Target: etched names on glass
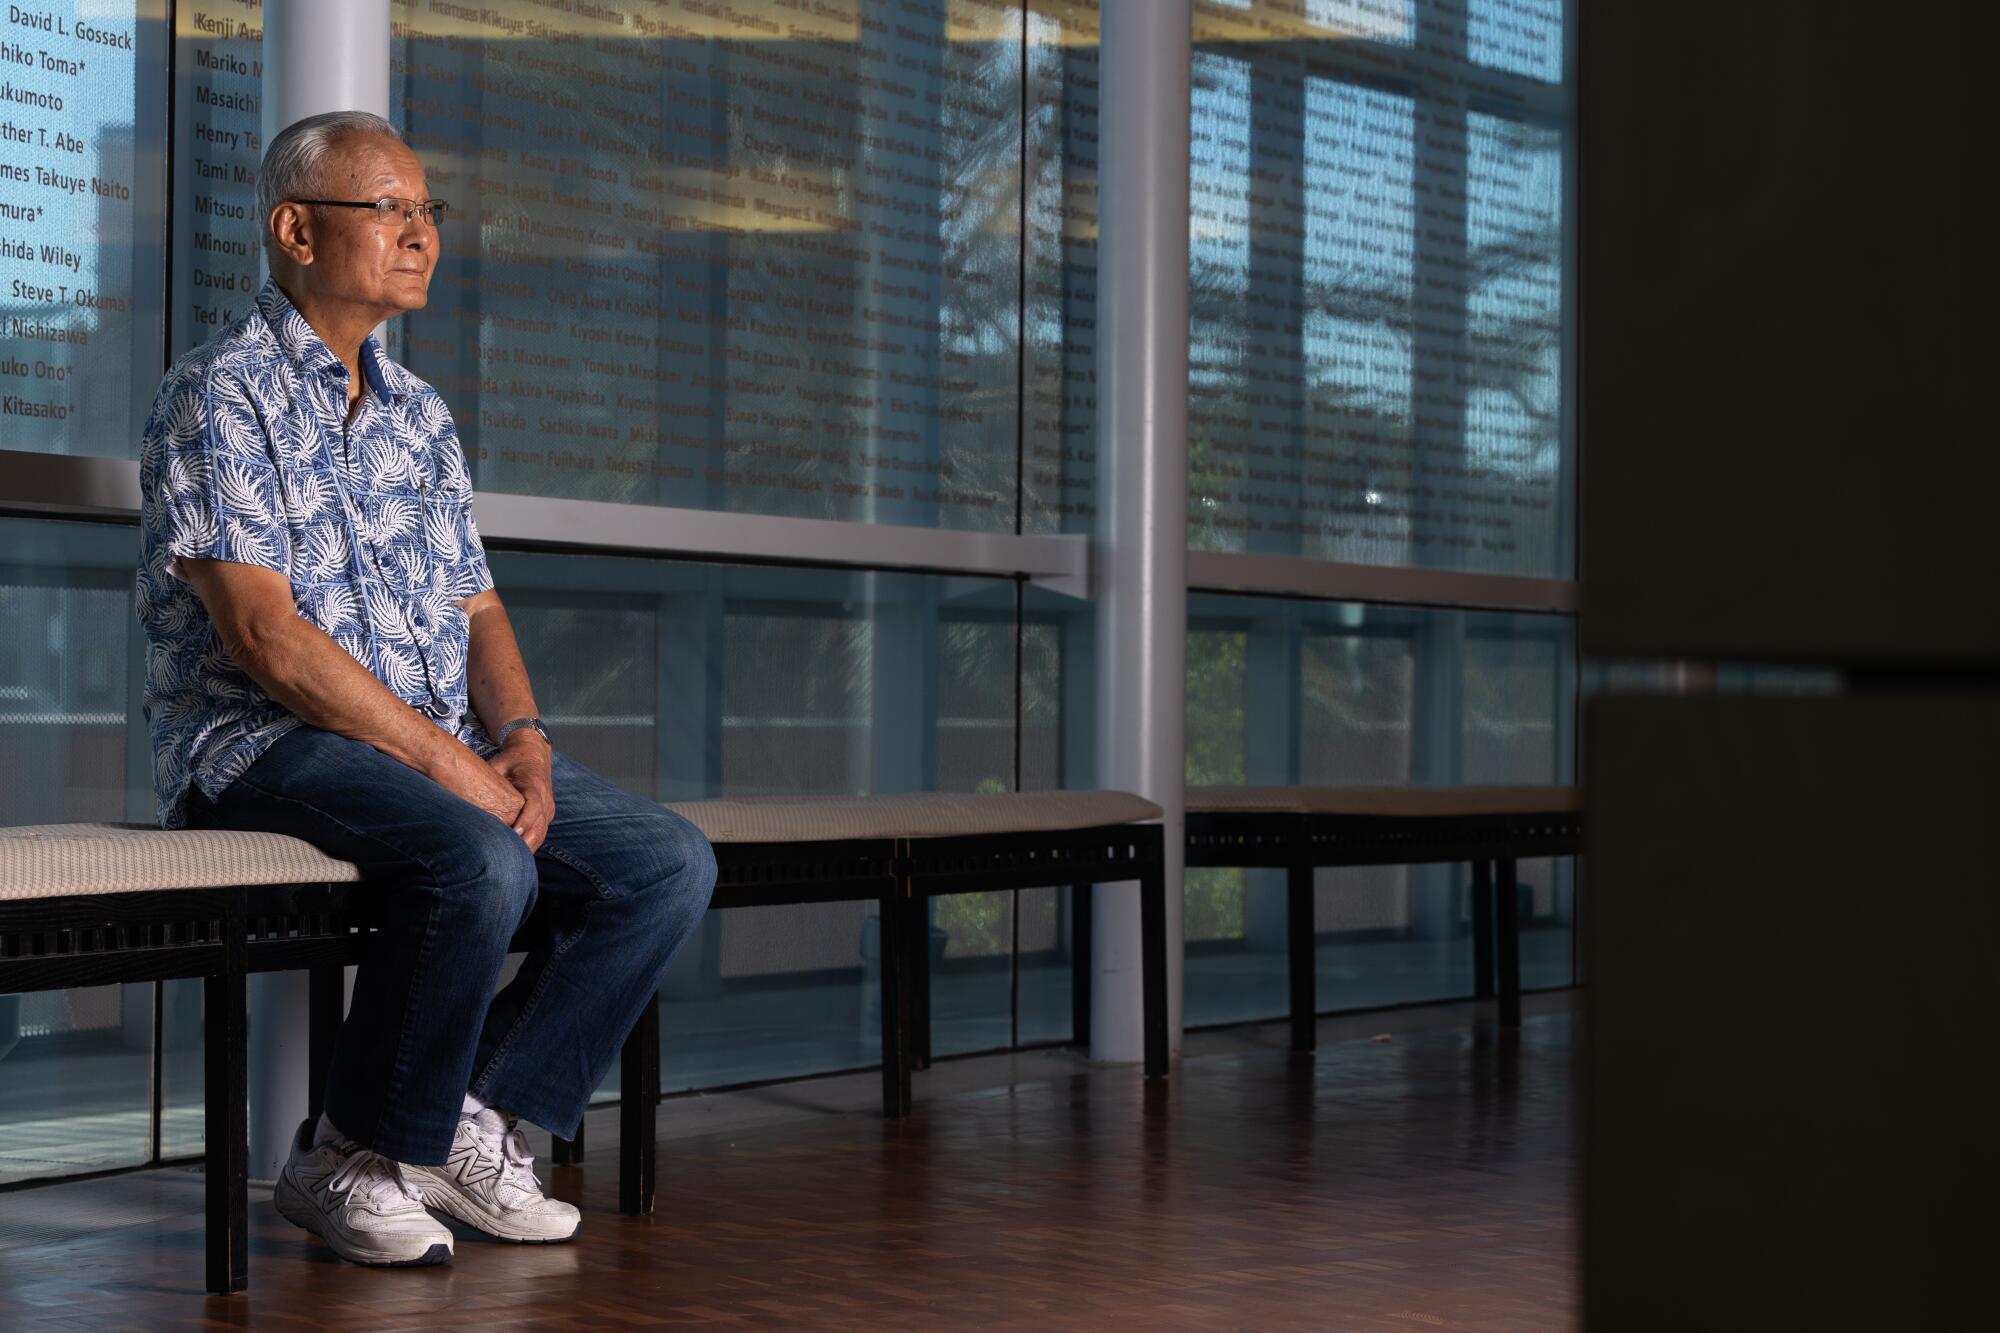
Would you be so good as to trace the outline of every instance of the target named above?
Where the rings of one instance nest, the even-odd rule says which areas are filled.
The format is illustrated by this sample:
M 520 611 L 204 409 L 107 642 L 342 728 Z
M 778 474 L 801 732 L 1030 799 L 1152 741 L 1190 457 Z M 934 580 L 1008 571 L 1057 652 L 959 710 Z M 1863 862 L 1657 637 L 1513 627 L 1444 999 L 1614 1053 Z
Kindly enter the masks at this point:
M 130 456 L 159 371 L 162 201 L 162 25 L 144 4 L 43 0 L 0 8 L 0 303 L 0 448 L 46 452 Z
M 173 301 L 170 349 L 175 356 L 199 344 L 244 313 L 261 282 L 263 219 L 255 214 L 255 179 L 262 152 L 262 0 L 204 0 L 177 5 L 177 59 Z
M 396 114 L 426 166 L 433 194 L 452 202 L 429 308 L 406 319 L 398 340 L 407 364 L 446 393 L 482 489 L 930 526 L 1011 530 L 1015 508 L 1021 13 L 1015 0 L 681 0 L 621 5 L 395 4 Z
M 1546 37 L 1530 20 L 1546 5 L 1462 5 L 1204 0 L 1196 8 L 1191 170 L 1189 525 L 1194 548 L 1561 578 L 1571 574 L 1562 353 L 1564 334 L 1562 168 L 1568 108 L 1564 93 L 1514 73 L 1480 68 L 1493 33 Z
M 1026 217 L 1023 377 L 1023 529 L 1032 532 L 1091 532 L 1096 516 L 1096 299 L 1098 219 L 1098 30 L 1095 0 L 1033 0 L 1028 13 L 1028 181 L 1024 212 Z

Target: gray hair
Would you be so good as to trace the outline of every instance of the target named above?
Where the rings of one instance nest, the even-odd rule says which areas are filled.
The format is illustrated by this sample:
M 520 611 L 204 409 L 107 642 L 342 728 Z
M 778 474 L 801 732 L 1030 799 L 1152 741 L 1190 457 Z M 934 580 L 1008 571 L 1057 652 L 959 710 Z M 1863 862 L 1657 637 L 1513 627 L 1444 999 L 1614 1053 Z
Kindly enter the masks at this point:
M 279 257 L 268 225 L 271 212 L 280 202 L 323 194 L 327 186 L 322 182 L 326 161 L 339 140 L 352 135 L 384 135 L 400 141 L 401 137 L 388 120 L 366 111 L 346 111 L 317 114 L 298 120 L 275 136 L 265 150 L 256 183 L 256 202 L 266 253 L 274 261 Z

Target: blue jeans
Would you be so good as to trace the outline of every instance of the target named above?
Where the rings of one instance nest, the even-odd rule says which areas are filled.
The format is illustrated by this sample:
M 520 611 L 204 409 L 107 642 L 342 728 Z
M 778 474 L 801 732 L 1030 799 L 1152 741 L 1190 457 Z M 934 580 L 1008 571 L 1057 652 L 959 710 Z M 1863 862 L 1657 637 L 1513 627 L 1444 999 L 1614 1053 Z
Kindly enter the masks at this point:
M 680 946 L 702 921 L 717 876 L 713 850 L 692 823 L 619 788 L 558 752 L 553 759 L 554 820 L 535 854 L 509 826 L 369 745 L 303 725 L 280 739 L 213 802 L 191 794 L 190 825 L 291 834 L 362 868 L 379 928 L 360 967 L 327 1082 L 326 1113 L 343 1134 L 398 1161 L 431 1165 L 444 1163 L 466 1090 L 565 1138 L 575 1137 L 588 1101 Z M 508 945 L 540 898 L 548 928 L 533 938 L 519 974 L 495 994 Z

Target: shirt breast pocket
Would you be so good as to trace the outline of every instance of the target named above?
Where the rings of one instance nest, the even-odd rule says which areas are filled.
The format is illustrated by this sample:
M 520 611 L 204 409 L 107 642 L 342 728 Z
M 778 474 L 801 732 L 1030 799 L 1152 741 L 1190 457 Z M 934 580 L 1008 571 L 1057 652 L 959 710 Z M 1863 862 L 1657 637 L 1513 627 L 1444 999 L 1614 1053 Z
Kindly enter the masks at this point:
M 422 521 L 423 542 L 429 563 L 429 579 L 432 587 L 456 596 L 459 577 L 465 562 L 469 528 L 468 515 L 472 497 L 461 488 L 442 486 L 433 481 L 425 484 L 421 492 L 423 506 Z

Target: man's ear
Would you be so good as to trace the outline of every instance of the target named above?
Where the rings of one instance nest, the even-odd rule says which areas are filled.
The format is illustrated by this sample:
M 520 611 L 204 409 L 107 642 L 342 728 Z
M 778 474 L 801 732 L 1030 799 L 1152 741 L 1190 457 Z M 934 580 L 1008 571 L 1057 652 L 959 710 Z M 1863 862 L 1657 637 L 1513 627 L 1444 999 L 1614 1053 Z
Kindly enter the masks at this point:
M 313 234 L 312 217 L 308 206 L 286 200 L 275 205 L 267 221 L 270 233 L 275 239 L 278 250 L 296 264 L 303 266 L 314 263 L 314 245 L 316 238 Z

